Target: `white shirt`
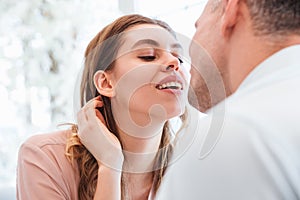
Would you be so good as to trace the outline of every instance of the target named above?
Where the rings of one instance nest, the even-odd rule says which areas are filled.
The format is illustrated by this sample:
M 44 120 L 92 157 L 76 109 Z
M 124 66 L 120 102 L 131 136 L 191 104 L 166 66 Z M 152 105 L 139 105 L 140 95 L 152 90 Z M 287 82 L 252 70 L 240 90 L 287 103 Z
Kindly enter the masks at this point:
M 162 200 L 291 200 L 300 199 L 300 57 L 300 44 L 284 49 L 270 57 L 253 70 L 234 94 L 216 106 L 201 120 L 191 120 L 191 124 L 197 122 L 198 126 L 192 125 L 192 131 L 196 132 L 193 137 L 181 137 L 179 143 L 183 143 L 186 148 L 177 150 L 181 155 L 175 154 L 176 159 L 169 168 L 158 193 L 157 199 Z

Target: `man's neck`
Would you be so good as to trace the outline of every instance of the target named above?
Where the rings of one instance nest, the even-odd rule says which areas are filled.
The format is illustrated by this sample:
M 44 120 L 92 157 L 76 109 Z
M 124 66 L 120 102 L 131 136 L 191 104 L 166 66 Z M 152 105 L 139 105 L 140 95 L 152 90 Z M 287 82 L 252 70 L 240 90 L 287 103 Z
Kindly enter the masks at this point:
M 231 91 L 236 91 L 239 86 L 254 69 L 262 62 L 275 53 L 283 48 L 291 45 L 293 43 L 287 42 L 284 44 L 275 44 L 268 41 L 263 37 L 254 36 L 252 37 L 248 37 L 247 39 L 241 40 L 237 43 L 239 46 L 233 47 L 230 56 L 228 64 L 228 70 L 229 74 Z

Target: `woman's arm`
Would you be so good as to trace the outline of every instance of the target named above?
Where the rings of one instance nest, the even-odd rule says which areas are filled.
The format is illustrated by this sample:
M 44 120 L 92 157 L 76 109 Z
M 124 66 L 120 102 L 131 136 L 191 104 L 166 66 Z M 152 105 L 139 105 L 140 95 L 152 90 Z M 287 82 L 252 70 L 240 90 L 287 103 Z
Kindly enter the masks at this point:
M 63 179 L 62 174 L 58 166 L 48 153 L 35 144 L 27 141 L 20 147 L 18 159 L 17 170 L 17 199 L 22 200 L 32 200 L 49 199 L 62 200 L 71 199 L 71 194 L 67 191 L 68 189 Z
M 115 170 L 104 165 L 99 165 L 98 174 L 97 186 L 94 198 L 94 200 L 120 200 L 121 198 L 121 176 L 122 172 L 118 170 Z
M 98 173 L 98 177 L 96 191 L 94 196 L 94 200 L 121 200 L 121 181 L 122 169 L 124 158 L 122 151 L 121 145 L 117 137 L 106 128 L 104 119 L 100 112 L 96 109 L 101 106 L 102 108 L 103 104 L 99 96 L 91 100 L 79 111 L 77 115 L 78 125 L 78 135 L 83 145 L 90 151 L 97 161 L 99 166 Z

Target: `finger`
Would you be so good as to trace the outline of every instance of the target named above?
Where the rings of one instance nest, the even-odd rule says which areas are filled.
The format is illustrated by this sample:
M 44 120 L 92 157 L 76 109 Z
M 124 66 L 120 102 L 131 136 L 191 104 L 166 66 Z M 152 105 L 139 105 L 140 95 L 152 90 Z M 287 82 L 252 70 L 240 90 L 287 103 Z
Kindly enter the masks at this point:
M 94 100 L 90 100 L 87 104 L 86 103 L 82 109 L 86 114 L 87 121 L 89 118 L 88 113 L 90 113 L 91 109 L 94 113 L 95 116 L 95 112 L 96 108 L 103 107 L 103 105 L 104 105 L 102 101 L 96 100 L 92 99 Z
M 102 107 L 104 105 L 103 101 L 99 100 L 94 100 L 94 105 L 93 103 L 94 107 L 95 108 Z
M 85 114 L 86 113 L 82 110 L 80 110 L 77 114 L 77 121 L 84 122 L 87 120 Z
M 103 117 L 99 111 L 98 111 L 97 107 L 101 107 L 103 106 L 103 102 L 100 100 L 96 100 L 101 98 L 99 97 L 97 97 L 92 99 L 78 112 L 77 116 L 78 122 L 78 128 L 82 130 L 86 129 L 86 128 L 90 127 L 90 128 L 99 126 L 100 125 L 101 127 L 105 126 L 105 122 Z
M 85 114 L 81 109 L 77 114 L 77 121 L 78 129 L 78 133 L 80 133 L 80 130 L 84 130 L 85 125 L 87 124 L 87 120 Z
M 100 95 L 98 96 L 97 96 L 89 100 L 85 105 L 95 104 L 92 102 L 97 101 L 101 101 L 102 103 L 102 99 Z
M 96 115 L 100 120 L 103 124 L 105 124 L 105 120 L 103 116 L 99 110 L 97 108 L 96 111 Z
M 98 100 L 102 101 L 102 97 L 99 95 L 93 99 Z
M 102 101 L 97 100 L 94 100 L 90 101 L 82 108 L 86 111 L 90 109 L 95 110 L 93 109 L 99 108 L 104 106 L 102 105 L 104 105 Z
M 87 118 L 87 120 L 91 123 L 95 123 L 95 122 L 99 123 L 100 122 L 104 123 L 104 119 L 102 115 L 98 109 L 93 107 L 91 107 L 85 110 L 85 114 Z
M 103 102 L 100 100 L 98 100 L 102 98 L 99 96 L 97 96 L 86 103 L 77 114 L 77 115 L 81 115 L 79 116 L 81 120 L 85 118 L 85 122 L 86 120 L 87 122 L 88 118 L 86 114 L 87 110 L 91 109 L 93 110 L 97 107 L 101 107 L 103 106 Z M 78 119 L 78 116 L 77 117 Z

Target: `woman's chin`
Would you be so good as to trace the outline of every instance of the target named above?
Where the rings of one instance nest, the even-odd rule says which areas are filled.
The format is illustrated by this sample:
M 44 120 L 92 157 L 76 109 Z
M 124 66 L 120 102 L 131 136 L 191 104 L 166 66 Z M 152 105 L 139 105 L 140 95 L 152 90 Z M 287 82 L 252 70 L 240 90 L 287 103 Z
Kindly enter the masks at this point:
M 175 110 L 172 110 L 172 112 L 168 112 L 167 115 L 167 120 L 177 117 L 183 114 L 184 114 L 185 110 L 185 108 L 179 108 Z

